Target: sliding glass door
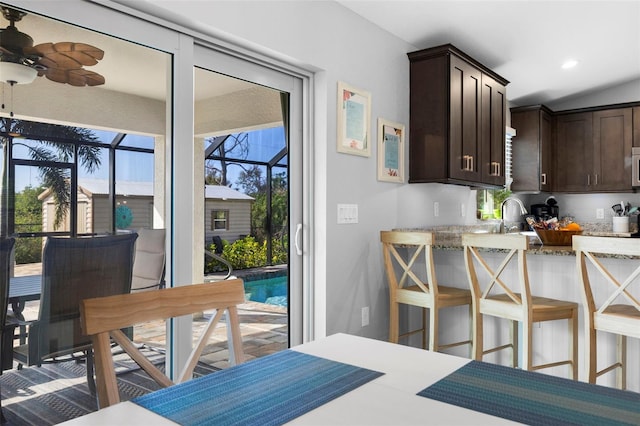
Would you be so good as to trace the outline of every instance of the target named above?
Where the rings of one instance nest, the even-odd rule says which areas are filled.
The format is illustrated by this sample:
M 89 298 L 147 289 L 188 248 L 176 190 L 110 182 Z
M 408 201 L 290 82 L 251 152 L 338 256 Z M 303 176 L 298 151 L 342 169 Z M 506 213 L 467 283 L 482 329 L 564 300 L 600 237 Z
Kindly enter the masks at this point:
M 244 278 L 249 309 L 262 306 L 272 314 L 284 316 L 275 324 L 258 324 L 266 317 L 257 318 L 256 333 L 260 338 L 274 341 L 267 350 L 274 351 L 302 342 L 303 335 L 302 296 L 302 260 L 296 248 L 296 225 L 302 222 L 302 196 L 301 85 L 301 81 L 292 76 L 200 46 L 196 46 L 194 76 L 194 129 L 196 144 L 201 150 L 203 158 L 194 167 L 201 167 L 204 186 L 202 223 L 205 249 L 222 255 L 240 252 L 253 253 L 245 259 L 233 259 L 233 275 Z M 214 278 L 226 272 L 224 266 L 213 259 L 205 265 L 206 275 Z

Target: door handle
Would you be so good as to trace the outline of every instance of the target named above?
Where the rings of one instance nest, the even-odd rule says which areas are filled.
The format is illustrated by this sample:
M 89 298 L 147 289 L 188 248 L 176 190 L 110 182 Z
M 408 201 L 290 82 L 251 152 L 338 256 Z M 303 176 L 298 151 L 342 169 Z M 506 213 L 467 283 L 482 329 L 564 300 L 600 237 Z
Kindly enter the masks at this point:
M 300 223 L 296 225 L 296 230 L 294 239 L 296 251 L 296 254 L 299 256 L 303 255 L 303 252 L 300 240 L 302 236 L 302 231 L 303 227 L 301 223 Z

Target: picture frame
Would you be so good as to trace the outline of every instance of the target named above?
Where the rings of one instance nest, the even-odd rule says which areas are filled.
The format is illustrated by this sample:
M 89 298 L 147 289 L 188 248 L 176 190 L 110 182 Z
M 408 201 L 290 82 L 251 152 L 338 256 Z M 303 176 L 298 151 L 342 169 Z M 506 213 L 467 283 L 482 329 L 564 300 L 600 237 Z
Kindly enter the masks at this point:
M 400 183 L 404 182 L 405 127 L 403 124 L 390 121 L 382 118 L 378 118 L 378 130 L 377 134 L 378 138 L 377 145 L 378 164 L 377 171 L 377 179 L 380 181 Z
M 338 113 L 337 122 L 337 151 L 341 153 L 369 157 L 371 152 L 370 124 L 371 94 L 368 92 L 349 85 L 339 80 L 338 85 L 337 109 Z

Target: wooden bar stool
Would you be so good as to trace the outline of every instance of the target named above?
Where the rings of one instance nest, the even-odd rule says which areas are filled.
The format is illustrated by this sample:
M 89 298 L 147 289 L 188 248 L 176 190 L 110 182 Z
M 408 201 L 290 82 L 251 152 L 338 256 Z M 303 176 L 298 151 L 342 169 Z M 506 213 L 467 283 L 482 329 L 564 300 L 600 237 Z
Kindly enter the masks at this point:
M 637 285 L 640 274 L 640 262 L 633 272 L 622 281 L 617 279 L 602 263 L 595 254 L 612 254 L 634 256 L 640 256 L 640 241 L 635 239 L 582 236 L 573 236 L 573 248 L 576 252 L 577 268 L 581 285 L 585 315 L 586 368 L 587 380 L 591 383 L 595 383 L 598 376 L 616 370 L 616 387 L 626 390 L 626 353 L 627 337 L 640 338 L 640 303 L 630 290 L 632 284 Z M 597 371 L 597 331 L 612 333 L 616 335 L 617 341 L 616 359 L 612 365 Z M 593 265 L 591 279 L 587 265 Z M 600 296 L 596 301 L 594 293 Z
M 380 238 L 383 245 L 384 262 L 388 280 L 390 303 L 390 318 L 389 341 L 396 344 L 400 337 L 405 337 L 422 331 L 423 348 L 426 348 L 426 310 L 429 309 L 429 350 L 434 351 L 472 343 L 468 340 L 441 345 L 438 334 L 439 316 L 439 310 L 448 307 L 468 305 L 470 315 L 471 299 L 471 293 L 466 289 L 443 286 L 438 284 L 435 272 L 432 248 L 434 238 L 432 232 L 381 231 Z M 399 331 L 399 304 L 413 305 L 423 308 L 422 329 L 410 331 L 401 335 Z M 407 260 L 400 254 L 399 250 L 407 250 L 408 254 Z M 422 256 L 424 265 L 420 260 Z
M 535 370 L 563 365 L 570 365 L 570 377 L 577 380 L 578 364 L 577 360 L 578 338 L 578 304 L 570 302 L 531 295 L 526 259 L 526 251 L 528 247 L 528 239 L 525 235 L 487 234 L 463 234 L 462 241 L 466 268 L 473 300 L 473 358 L 481 361 L 485 354 L 509 348 L 512 350 L 512 366 L 518 367 L 519 342 L 518 337 L 518 323 L 522 324 L 523 341 L 522 346 L 522 369 Z M 533 323 L 554 320 L 568 320 L 569 342 L 569 359 L 552 363 L 533 365 L 532 348 Z M 511 342 L 488 350 L 483 349 L 483 319 L 484 315 L 511 320 Z M 495 271 L 485 259 L 487 252 L 478 249 L 500 249 L 507 253 Z M 517 279 L 506 282 L 501 276 L 509 264 L 511 268 L 517 267 Z M 487 273 L 480 277 L 476 270 L 477 264 Z

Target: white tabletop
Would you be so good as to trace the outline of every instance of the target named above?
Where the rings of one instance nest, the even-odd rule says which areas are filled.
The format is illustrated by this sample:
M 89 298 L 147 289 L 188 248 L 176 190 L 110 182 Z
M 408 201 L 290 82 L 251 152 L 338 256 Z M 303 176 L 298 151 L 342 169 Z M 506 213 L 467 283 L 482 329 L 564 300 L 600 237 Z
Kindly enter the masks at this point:
M 420 391 L 468 363 L 469 359 L 452 356 L 356 336 L 337 334 L 332 336 L 292 348 L 297 351 L 382 372 L 384 375 L 290 422 L 297 425 L 366 425 L 400 425 L 427 424 L 450 425 L 517 424 L 510 421 L 415 395 Z M 124 402 L 64 423 L 69 426 L 89 425 L 94 426 L 131 424 L 164 425 L 176 424 L 131 402 Z

